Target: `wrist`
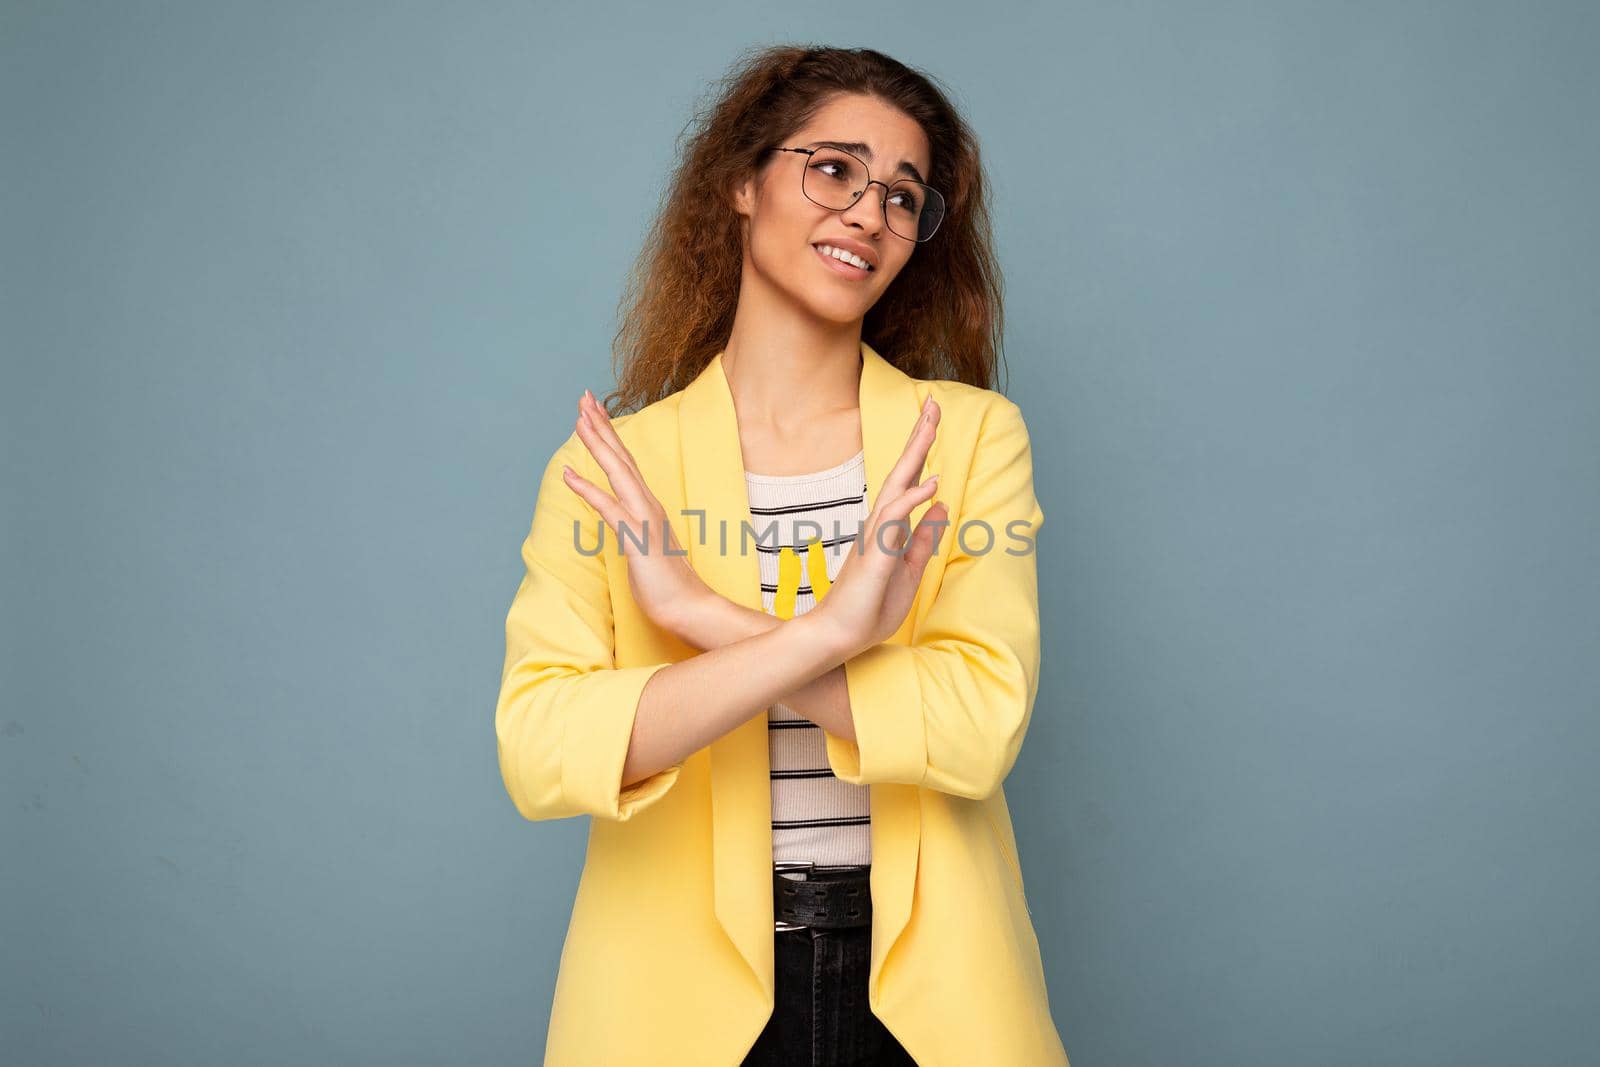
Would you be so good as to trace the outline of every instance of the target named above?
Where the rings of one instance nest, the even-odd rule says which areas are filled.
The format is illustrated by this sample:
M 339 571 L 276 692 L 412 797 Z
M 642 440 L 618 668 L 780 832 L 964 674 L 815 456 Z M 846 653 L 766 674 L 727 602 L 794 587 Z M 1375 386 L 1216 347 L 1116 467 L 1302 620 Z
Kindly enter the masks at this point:
M 673 600 L 670 610 L 664 613 L 661 621 L 664 627 L 685 643 L 703 650 L 709 646 L 704 643 L 711 628 L 711 619 L 715 606 L 713 601 L 718 599 L 714 593 L 707 591 L 690 597 L 684 597 Z
M 820 604 L 811 610 L 787 621 L 801 641 L 809 643 L 826 662 L 830 668 L 841 664 L 860 652 L 862 647 L 858 641 L 834 620 L 831 614 L 823 611 Z
M 762 612 L 740 606 L 708 588 L 702 594 L 676 602 L 666 627 L 687 644 L 704 651 L 721 647 L 778 625 L 780 621 Z

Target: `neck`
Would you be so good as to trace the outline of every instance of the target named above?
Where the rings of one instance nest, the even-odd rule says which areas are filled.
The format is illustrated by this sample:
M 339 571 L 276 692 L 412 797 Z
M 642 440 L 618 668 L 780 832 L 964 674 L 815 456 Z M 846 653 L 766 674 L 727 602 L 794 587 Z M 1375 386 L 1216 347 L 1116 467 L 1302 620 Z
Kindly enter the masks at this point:
M 847 324 L 825 323 L 793 312 L 757 315 L 749 312 L 750 301 L 742 297 L 723 355 L 723 368 L 741 425 L 765 424 L 779 428 L 804 424 L 822 416 L 858 408 L 861 369 L 860 320 Z

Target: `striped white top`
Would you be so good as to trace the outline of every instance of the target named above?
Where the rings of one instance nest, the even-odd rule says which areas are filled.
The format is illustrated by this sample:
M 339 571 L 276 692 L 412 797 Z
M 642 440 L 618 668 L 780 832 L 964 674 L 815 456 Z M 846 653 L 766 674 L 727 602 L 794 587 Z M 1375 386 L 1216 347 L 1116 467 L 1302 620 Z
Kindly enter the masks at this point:
M 822 597 L 852 551 L 866 517 L 865 459 L 863 450 L 849 460 L 825 470 L 796 475 L 765 475 L 745 472 L 753 535 L 748 543 L 758 554 L 764 610 L 783 619 L 806 613 Z M 767 713 L 774 862 L 809 861 L 821 866 L 870 864 L 869 788 L 840 781 L 829 767 L 822 729 L 782 702 L 775 702 Z

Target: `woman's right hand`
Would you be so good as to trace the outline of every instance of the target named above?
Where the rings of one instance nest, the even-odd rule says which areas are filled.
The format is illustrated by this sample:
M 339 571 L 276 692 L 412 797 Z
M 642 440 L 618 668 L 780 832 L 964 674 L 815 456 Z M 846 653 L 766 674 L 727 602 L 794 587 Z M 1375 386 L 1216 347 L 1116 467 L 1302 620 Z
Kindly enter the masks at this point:
M 683 613 L 716 594 L 692 568 L 667 519 L 665 510 L 646 483 L 636 462 L 612 426 L 608 414 L 587 389 L 580 400 L 576 433 L 606 474 L 615 498 L 568 467 L 563 469 L 567 485 L 601 514 L 628 562 L 629 583 L 634 600 L 652 622 L 683 638 Z M 620 530 L 624 525 L 629 533 L 625 538 Z
M 847 659 L 893 636 L 909 612 L 926 566 L 939 544 L 949 509 L 941 502 L 935 502 L 906 538 L 910 512 L 937 492 L 937 473 L 919 484 L 914 484 L 936 435 L 940 409 L 930 396 L 901 456 L 884 481 L 862 530 L 861 541 L 849 554 L 827 592 L 808 613 L 827 625 Z

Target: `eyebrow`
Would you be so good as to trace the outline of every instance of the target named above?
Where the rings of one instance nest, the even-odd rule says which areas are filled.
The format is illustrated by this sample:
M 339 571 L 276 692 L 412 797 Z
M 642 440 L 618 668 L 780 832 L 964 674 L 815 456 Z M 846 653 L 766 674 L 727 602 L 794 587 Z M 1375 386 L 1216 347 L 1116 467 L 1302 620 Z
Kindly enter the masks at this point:
M 824 140 L 809 142 L 805 147 L 830 147 L 862 156 L 870 164 L 873 160 L 873 153 L 870 146 L 862 142 L 855 142 Z M 896 174 L 904 174 L 924 184 L 925 180 L 915 166 L 908 162 L 901 160 L 896 169 Z

